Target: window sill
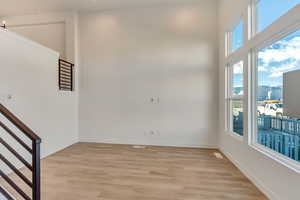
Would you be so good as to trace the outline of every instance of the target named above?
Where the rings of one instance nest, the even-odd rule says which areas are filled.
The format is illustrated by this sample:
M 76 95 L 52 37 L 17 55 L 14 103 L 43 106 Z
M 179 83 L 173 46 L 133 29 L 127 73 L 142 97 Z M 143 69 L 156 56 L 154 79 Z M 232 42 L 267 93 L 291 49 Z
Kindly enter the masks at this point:
M 251 147 L 257 151 L 281 164 L 298 173 L 300 173 L 300 163 L 283 155 L 282 155 L 279 153 L 262 145 L 255 143 L 253 145 L 253 143 L 249 145 Z

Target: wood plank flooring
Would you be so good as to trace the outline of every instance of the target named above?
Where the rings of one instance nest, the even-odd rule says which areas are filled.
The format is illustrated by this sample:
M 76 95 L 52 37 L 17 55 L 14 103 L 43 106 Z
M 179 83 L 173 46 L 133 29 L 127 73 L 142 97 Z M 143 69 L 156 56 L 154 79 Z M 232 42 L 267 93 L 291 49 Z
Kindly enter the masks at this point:
M 78 143 L 59 152 L 47 158 L 42 161 L 42 200 L 266 200 L 267 198 L 227 159 L 218 159 L 213 155 L 216 150 L 187 148 L 157 147 L 147 147 L 144 149 L 135 149 L 127 145 L 98 144 L 90 143 Z M 27 188 L 28 193 L 30 194 L 28 187 L 20 184 L 23 188 Z M 28 175 L 30 174 L 24 170 L 22 171 Z M 12 176 L 14 180 L 18 180 L 16 177 Z

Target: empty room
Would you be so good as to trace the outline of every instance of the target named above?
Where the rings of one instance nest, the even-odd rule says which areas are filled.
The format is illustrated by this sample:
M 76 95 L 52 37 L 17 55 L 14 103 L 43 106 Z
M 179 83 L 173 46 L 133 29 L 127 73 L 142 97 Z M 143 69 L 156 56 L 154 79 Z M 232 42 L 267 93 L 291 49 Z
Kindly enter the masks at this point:
M 0 192 L 0 200 L 300 200 L 300 0 L 95 0 L 0 0 Z

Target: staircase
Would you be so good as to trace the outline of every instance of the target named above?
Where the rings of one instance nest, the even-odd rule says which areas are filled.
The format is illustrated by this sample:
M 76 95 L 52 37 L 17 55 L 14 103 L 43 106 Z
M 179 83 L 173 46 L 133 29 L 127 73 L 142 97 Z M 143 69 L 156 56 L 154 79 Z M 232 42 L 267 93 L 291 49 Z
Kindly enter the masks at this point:
M 20 120 L 4 106 L 0 103 L 0 113 L 17 128 L 28 138 L 32 141 L 31 146 L 29 146 L 16 134 L 6 125 L 0 121 L 0 127 L 5 130 L 7 134 L 8 134 L 27 151 L 29 152 L 32 158 L 31 163 L 30 163 L 22 157 L 18 151 L 8 144 L 4 139 L 0 137 L 0 143 L 13 155 L 27 168 L 29 169 L 32 175 L 31 180 L 28 179 L 9 159 L 4 157 L 4 155 L 0 152 L 0 160 L 6 165 L 25 183 L 29 186 L 32 191 L 32 195 L 30 198 L 18 185 L 18 183 L 14 182 L 11 178 L 0 169 L 0 175 L 3 180 L 10 186 L 13 191 L 19 194 L 23 199 L 28 200 L 41 200 L 40 187 L 40 147 L 41 139 L 29 128 Z M 0 184 L 0 200 L 12 200 L 14 199 Z

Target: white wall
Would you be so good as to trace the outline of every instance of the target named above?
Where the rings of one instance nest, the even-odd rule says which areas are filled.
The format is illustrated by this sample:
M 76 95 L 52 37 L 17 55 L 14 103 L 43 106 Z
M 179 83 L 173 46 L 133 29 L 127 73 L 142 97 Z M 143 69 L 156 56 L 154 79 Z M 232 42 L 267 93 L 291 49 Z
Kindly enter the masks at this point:
M 63 92 L 58 90 L 58 53 L 45 47 L 5 30 L 0 29 L 0 58 L 1 62 L 0 85 L 0 101 L 14 113 L 39 135 L 42 139 L 41 152 L 43 157 L 47 156 L 72 144 L 78 142 L 78 107 L 77 92 Z M 6 139 L 11 145 L 21 150 L 21 147 L 13 140 L 1 128 L 0 133 L 1 137 Z M 8 153 L 8 151 L 1 147 L 1 153 L 2 153 L 20 166 L 22 165 Z M 30 162 L 30 155 L 24 151 L 20 153 Z M 12 125 L 8 123 L 10 128 L 17 131 Z M 22 137 L 23 134 L 16 132 Z M 7 98 L 11 94 L 11 99 Z M 2 121 L 4 116 L 0 116 Z M 26 140 L 29 145 L 30 140 Z
M 171 6 L 166 5 L 143 8 L 123 9 L 111 11 L 88 13 L 80 13 L 80 35 L 81 55 L 83 71 L 81 79 L 80 98 L 80 141 L 155 145 L 216 147 L 218 116 L 218 88 L 217 47 L 217 1 L 200 0 L 196 3 L 184 3 Z M 150 98 L 155 98 L 152 104 Z
M 44 24 L 25 25 L 23 26 L 10 26 L 8 30 L 13 31 L 28 38 L 52 49 L 60 53 L 60 56 L 65 57 L 66 52 L 65 47 L 65 23 L 61 22 L 56 22 L 58 23 Z
M 29 39 L 58 52 L 60 57 L 65 59 L 75 64 L 75 86 L 77 105 L 79 100 L 79 76 L 80 72 L 79 59 L 79 54 L 80 52 L 79 47 L 78 12 L 53 12 L 51 13 L 28 14 L 26 15 L 16 15 L 2 16 L 1 21 L 5 19 L 8 30 L 12 31 Z M 73 125 L 79 127 L 79 123 Z M 78 112 L 78 105 L 75 111 Z
M 219 44 L 220 50 L 219 54 L 220 58 L 220 67 L 219 71 L 220 89 L 219 96 L 220 94 L 220 111 L 219 109 L 220 117 L 219 146 L 221 150 L 264 192 L 272 199 L 281 200 L 295 200 L 299 199 L 300 174 L 283 165 L 248 145 L 247 138 L 247 132 L 243 142 L 225 132 L 225 83 L 225 32 L 231 28 L 238 20 L 242 16 L 242 12 L 247 11 L 247 5 L 249 0 L 221 0 L 219 10 Z M 292 23 L 294 20 L 286 18 L 268 28 L 267 32 L 263 32 L 260 36 L 255 38 L 254 42 L 258 44 L 269 34 L 275 33 L 275 31 L 284 27 L 287 23 Z M 241 49 L 240 52 L 248 52 L 249 43 L 246 41 L 245 47 Z M 299 16 L 299 11 L 292 12 L 292 16 Z
M 5 16 L 1 17 L 1 20 L 5 20 L 8 29 L 36 42 L 37 42 L 58 52 L 59 52 L 61 57 L 65 58 L 73 62 L 76 60 L 74 52 L 76 48 L 75 44 L 76 40 L 75 35 L 76 17 L 76 13 L 70 12 L 59 12 L 55 13 L 48 13 L 27 15 Z
M 283 74 L 283 95 L 284 115 L 287 116 L 300 119 L 300 108 L 299 104 L 300 100 L 300 95 L 299 91 L 300 79 L 299 80 L 300 74 L 300 70 L 297 70 L 289 72 Z

